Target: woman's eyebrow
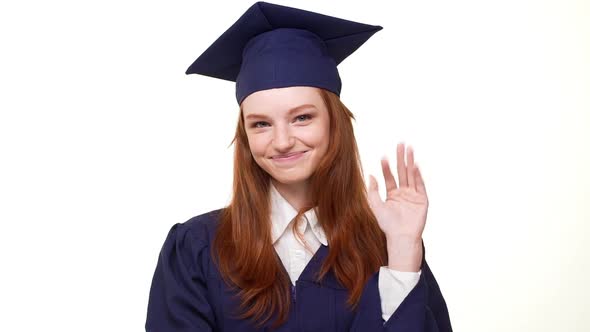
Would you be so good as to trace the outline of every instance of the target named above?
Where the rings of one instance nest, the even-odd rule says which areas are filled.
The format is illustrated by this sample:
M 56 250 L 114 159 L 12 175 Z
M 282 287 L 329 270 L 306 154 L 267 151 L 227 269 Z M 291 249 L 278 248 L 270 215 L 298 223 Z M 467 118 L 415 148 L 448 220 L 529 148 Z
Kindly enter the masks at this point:
M 307 108 L 316 108 L 315 105 L 311 104 L 303 104 L 289 110 L 288 112 L 288 116 L 289 115 L 300 110 Z M 259 114 L 255 114 L 253 113 L 246 116 L 246 120 L 247 119 L 266 118 L 267 116 Z

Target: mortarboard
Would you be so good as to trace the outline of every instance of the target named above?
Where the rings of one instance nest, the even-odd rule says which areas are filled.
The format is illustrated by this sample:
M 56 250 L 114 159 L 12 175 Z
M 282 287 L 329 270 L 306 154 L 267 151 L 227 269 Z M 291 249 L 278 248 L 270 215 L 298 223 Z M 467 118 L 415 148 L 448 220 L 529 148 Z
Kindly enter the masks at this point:
M 371 37 L 376 32 L 382 29 L 382 26 L 369 25 L 290 7 L 263 2 L 256 2 L 225 32 L 188 67 L 186 74 L 199 74 L 236 82 L 236 98 L 239 104 L 249 95 L 254 92 L 267 89 L 294 86 L 312 86 L 327 89 L 339 96 L 342 85 L 337 66 Z

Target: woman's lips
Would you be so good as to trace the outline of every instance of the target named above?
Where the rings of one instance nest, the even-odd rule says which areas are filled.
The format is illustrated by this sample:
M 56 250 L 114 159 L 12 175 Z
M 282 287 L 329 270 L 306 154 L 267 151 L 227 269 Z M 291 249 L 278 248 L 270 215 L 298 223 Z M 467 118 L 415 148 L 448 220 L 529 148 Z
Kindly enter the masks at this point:
M 273 157 L 272 159 L 277 162 L 289 162 L 294 161 L 298 159 L 303 156 L 303 154 L 307 152 L 308 151 L 306 151 L 302 152 L 296 153 L 287 157 Z

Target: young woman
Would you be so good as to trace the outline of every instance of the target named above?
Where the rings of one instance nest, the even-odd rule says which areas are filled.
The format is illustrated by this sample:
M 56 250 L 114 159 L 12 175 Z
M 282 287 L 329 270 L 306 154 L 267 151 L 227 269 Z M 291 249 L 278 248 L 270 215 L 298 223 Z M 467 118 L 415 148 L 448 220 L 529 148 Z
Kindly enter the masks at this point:
M 362 24 L 293 8 L 257 2 L 186 71 L 236 81 L 236 95 L 240 111 L 234 142 L 235 146 L 233 195 L 229 206 L 194 217 L 173 226 L 161 250 L 151 287 L 146 325 L 148 331 L 452 331 L 445 300 L 425 259 L 422 235 L 426 220 L 428 203 L 424 182 L 415 163 L 412 149 L 399 144 L 397 148 L 397 168 L 399 183 L 395 180 L 387 160 L 381 161 L 388 196 L 384 202 L 379 195 L 376 181 L 372 176 L 368 190 L 365 186 L 352 125 L 353 115 L 339 99 L 341 84 L 336 66 L 382 27 Z

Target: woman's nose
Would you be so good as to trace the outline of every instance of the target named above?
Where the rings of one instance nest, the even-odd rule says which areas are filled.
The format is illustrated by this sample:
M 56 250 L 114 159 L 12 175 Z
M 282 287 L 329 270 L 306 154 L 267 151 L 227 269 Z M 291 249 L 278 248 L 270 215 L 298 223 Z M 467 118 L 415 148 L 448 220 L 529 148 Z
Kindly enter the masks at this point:
M 291 133 L 289 129 L 285 128 L 276 128 L 274 132 L 273 143 L 275 149 L 280 151 L 284 151 L 289 149 L 295 144 L 295 140 Z

